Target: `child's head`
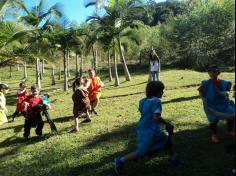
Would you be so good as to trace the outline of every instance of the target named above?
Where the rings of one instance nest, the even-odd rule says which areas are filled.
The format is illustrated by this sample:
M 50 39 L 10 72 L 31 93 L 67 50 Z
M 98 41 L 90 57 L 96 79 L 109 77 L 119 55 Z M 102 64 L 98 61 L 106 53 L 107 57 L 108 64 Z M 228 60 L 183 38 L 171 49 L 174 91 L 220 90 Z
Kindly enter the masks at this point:
M 19 85 L 20 89 L 23 90 L 28 86 L 26 84 L 23 80 Z
M 88 72 L 90 78 L 94 78 L 96 74 L 95 75 L 95 70 L 93 69 L 89 69 Z
M 164 92 L 165 87 L 163 83 L 160 81 L 152 81 L 148 83 L 146 87 L 146 97 L 149 98 L 156 97 L 161 98 Z
M 50 97 L 51 96 L 47 93 L 42 94 L 49 99 Z
M 207 69 L 209 75 L 211 79 L 217 79 L 220 74 L 220 69 L 215 65 L 211 66 Z
M 77 90 L 76 89 L 76 87 L 79 87 L 84 84 L 84 82 L 83 78 L 79 77 L 78 78 L 77 77 L 73 83 L 73 91 Z
M 7 84 L 1 83 L 0 84 L 0 92 L 4 93 L 2 94 L 7 94 L 9 90 L 9 86 Z
M 38 85 L 36 84 L 35 84 L 31 86 L 31 89 L 32 95 L 36 96 L 39 95 L 40 89 Z

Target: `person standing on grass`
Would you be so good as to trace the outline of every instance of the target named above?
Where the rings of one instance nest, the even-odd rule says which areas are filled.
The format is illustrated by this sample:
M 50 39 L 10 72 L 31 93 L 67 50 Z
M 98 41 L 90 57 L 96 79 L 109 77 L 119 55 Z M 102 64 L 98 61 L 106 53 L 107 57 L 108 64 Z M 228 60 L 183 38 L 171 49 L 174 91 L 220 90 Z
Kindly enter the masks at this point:
M 150 54 L 150 77 L 151 79 L 149 80 L 154 81 L 160 81 L 160 60 L 157 54 L 156 53 L 155 49 L 152 47 Z
M 170 164 L 177 165 L 181 163 L 177 159 L 177 155 L 174 153 L 172 145 L 171 135 L 173 132 L 173 125 L 165 121 L 162 117 L 162 108 L 161 97 L 163 96 L 164 88 L 165 88 L 163 83 L 159 81 L 152 81 L 147 84 L 146 91 L 146 97 L 139 101 L 139 110 L 141 114 L 141 118 L 138 124 L 137 129 L 137 149 L 136 151 L 124 156 L 115 158 L 115 171 L 118 176 L 121 174 L 122 169 L 124 165 L 127 161 L 134 161 L 139 159 L 147 155 L 151 156 L 158 153 L 162 151 L 167 151 L 170 155 L 169 160 Z M 166 129 L 170 136 L 167 136 L 161 128 L 162 124 L 166 126 Z
M 231 115 L 235 113 L 235 107 L 232 103 L 229 98 L 229 93 L 231 89 L 232 84 L 230 81 L 224 80 L 220 80 L 219 77 L 220 73 L 220 69 L 216 66 L 212 66 L 208 68 L 208 73 L 210 78 L 211 79 L 202 81 L 201 85 L 198 89 L 200 96 L 201 97 L 203 102 L 204 110 L 208 119 L 211 132 L 211 140 L 213 144 L 218 143 L 217 130 L 217 125 L 220 119 L 221 120 L 223 119 L 218 115 L 213 113 L 209 113 L 208 110 L 210 108 L 217 112 L 223 113 L 226 114 Z M 228 135 L 234 135 L 234 120 L 230 119 L 227 120 L 227 125 Z
M 93 113 L 97 115 L 98 115 L 97 111 L 96 110 L 96 106 L 97 108 L 100 99 L 102 88 L 104 85 L 104 84 L 98 76 L 96 76 L 95 71 L 96 70 L 90 69 L 88 70 L 89 78 L 87 81 L 87 85 L 86 86 L 88 89 L 89 95 L 88 95 L 90 100 L 91 108 L 91 113 Z
M 21 82 L 19 85 L 20 89 L 17 92 L 17 105 L 16 110 L 13 114 L 12 116 L 12 120 L 14 121 L 16 117 L 20 114 L 23 109 L 24 108 L 22 104 L 23 102 L 29 94 L 28 90 L 26 88 L 27 86 L 25 82 Z
M 8 111 L 6 107 L 6 101 L 5 94 L 7 94 L 9 90 L 9 86 L 7 84 L 1 83 L 0 84 L 0 125 L 1 125 L 8 122 L 7 116 L 6 115 Z
M 36 84 L 35 84 L 31 86 L 31 95 L 30 95 L 24 100 L 23 104 L 24 108 L 22 112 L 22 113 L 25 117 L 24 132 L 23 137 L 25 138 L 23 139 L 28 139 L 29 135 L 30 135 L 30 131 L 32 127 L 36 127 L 36 135 L 41 136 L 42 136 L 42 130 L 44 125 L 41 114 L 41 109 L 43 105 L 43 98 L 39 95 L 40 89 L 38 85 Z
M 74 92 L 72 96 L 73 104 L 73 113 L 75 121 L 75 128 L 71 131 L 74 132 L 78 132 L 79 130 L 79 119 L 78 119 L 82 114 L 86 114 L 86 118 L 84 122 L 91 122 L 90 113 L 89 114 L 90 108 L 90 101 L 88 97 L 88 93 L 87 89 L 84 85 L 84 81 L 82 78 L 78 78 L 74 81 L 73 86 L 73 92 Z

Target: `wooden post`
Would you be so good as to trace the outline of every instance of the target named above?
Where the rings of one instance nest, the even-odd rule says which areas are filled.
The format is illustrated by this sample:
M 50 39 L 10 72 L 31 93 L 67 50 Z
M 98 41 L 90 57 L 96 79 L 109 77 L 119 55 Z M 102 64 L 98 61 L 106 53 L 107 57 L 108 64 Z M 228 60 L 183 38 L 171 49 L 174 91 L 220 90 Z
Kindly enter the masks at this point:
M 27 65 L 25 61 L 24 66 L 24 78 L 26 81 L 28 76 L 27 75 Z
M 52 65 L 51 77 L 52 79 L 52 86 L 54 86 L 56 84 L 55 79 L 55 74 L 54 65 Z

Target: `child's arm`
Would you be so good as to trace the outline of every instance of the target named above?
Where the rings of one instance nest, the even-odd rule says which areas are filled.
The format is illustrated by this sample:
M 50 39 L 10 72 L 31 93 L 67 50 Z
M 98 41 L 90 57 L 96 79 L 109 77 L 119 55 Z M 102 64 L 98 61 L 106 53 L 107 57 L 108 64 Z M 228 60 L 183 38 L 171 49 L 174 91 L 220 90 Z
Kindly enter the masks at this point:
M 173 127 L 173 125 L 162 118 L 160 113 L 155 113 L 154 115 L 154 119 L 157 123 L 164 124 L 166 127 L 166 129 L 169 134 L 173 134 L 174 125 Z
M 200 98 L 202 99 L 204 106 L 208 105 L 207 104 L 207 100 L 203 95 L 203 85 L 201 85 L 198 89 Z

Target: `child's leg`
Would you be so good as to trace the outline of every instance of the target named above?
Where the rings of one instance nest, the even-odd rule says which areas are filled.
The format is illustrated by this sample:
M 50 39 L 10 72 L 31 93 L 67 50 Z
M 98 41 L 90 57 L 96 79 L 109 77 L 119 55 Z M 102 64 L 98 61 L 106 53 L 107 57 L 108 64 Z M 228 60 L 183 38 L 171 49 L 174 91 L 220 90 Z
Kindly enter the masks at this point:
M 37 117 L 37 121 L 36 124 L 37 122 L 36 126 L 37 124 L 36 128 L 35 133 L 36 131 L 36 135 L 41 136 L 42 135 L 42 131 L 44 124 L 42 118 L 41 114 L 40 116 L 39 114 Z
M 79 121 L 78 117 L 76 117 L 74 118 L 75 122 L 75 131 L 78 132 L 79 130 Z
M 212 121 L 212 123 L 211 121 L 209 125 L 210 127 L 211 133 L 211 137 L 212 143 L 218 143 L 217 131 L 217 127 L 218 121 Z
M 86 115 L 86 119 L 87 119 L 91 120 L 91 116 L 89 110 L 87 110 Z
M 121 173 L 121 171 L 125 162 L 135 160 L 139 159 L 138 158 L 136 152 L 133 152 L 129 154 L 122 157 L 119 157 L 115 158 L 115 171 L 117 175 L 120 175 Z
M 23 136 L 26 138 L 28 138 L 30 134 L 30 130 L 32 126 L 31 123 L 32 122 L 28 119 L 26 120 L 25 121 L 24 128 L 24 132 Z
M 230 132 L 234 132 L 234 125 L 235 121 L 233 120 L 227 120 L 227 131 Z
M 227 120 L 227 133 L 231 139 L 232 137 L 235 142 L 235 120 Z
M 15 119 L 19 114 L 19 112 L 17 111 L 15 111 L 12 116 L 12 120 L 14 121 Z
M 133 161 L 137 160 L 138 158 L 137 154 L 135 153 L 137 152 L 134 152 L 130 153 L 120 158 L 122 162 Z

